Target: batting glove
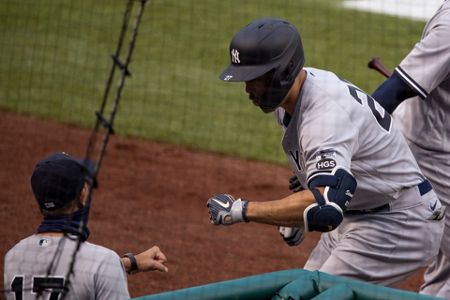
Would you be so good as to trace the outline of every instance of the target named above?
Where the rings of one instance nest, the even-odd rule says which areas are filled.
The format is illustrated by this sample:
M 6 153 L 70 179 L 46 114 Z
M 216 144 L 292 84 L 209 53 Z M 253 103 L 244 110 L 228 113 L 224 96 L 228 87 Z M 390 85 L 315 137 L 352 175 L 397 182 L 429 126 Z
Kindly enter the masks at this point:
M 304 230 L 303 228 L 293 227 L 289 227 L 279 226 L 278 228 L 280 234 L 285 242 L 290 246 L 298 246 L 304 239 Z
M 209 214 L 211 223 L 215 225 L 229 225 L 240 222 L 248 222 L 246 216 L 246 212 L 248 201 L 240 199 L 236 199 L 232 196 L 227 194 L 219 194 L 207 200 L 207 206 L 209 210 Z
M 299 180 L 298 181 L 298 177 L 294 174 L 294 175 L 290 177 L 289 182 L 289 189 L 293 192 L 295 193 L 300 191 L 304 190 L 304 189 Z

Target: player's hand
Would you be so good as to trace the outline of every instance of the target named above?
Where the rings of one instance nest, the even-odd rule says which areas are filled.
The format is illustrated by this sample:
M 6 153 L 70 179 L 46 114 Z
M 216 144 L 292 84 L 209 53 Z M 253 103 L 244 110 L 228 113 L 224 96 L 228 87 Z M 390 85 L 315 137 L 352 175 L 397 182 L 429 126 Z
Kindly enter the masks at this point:
M 214 196 L 207 201 L 207 205 L 209 212 L 210 220 L 212 224 L 217 225 L 230 225 L 239 222 L 247 222 L 245 214 L 248 201 L 240 199 L 236 199 L 232 196 L 227 194 L 220 194 Z
M 168 272 L 168 268 L 165 264 L 167 259 L 163 252 L 157 246 L 153 246 L 153 247 L 135 256 L 139 272 L 155 271 Z
M 304 239 L 304 228 L 279 226 L 278 229 L 280 234 L 285 242 L 290 246 L 298 246 Z
M 304 190 L 304 189 L 299 180 L 298 181 L 298 177 L 294 174 L 294 175 L 290 177 L 289 182 L 289 189 L 293 192 L 295 193 L 300 191 Z

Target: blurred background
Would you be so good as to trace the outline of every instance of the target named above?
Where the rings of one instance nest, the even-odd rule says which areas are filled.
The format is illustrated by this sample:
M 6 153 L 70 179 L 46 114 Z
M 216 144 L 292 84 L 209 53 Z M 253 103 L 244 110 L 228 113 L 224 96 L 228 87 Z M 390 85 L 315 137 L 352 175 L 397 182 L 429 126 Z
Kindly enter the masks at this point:
M 117 119 L 117 132 L 123 135 L 135 136 L 244 157 L 284 164 L 285 159 L 279 146 L 279 129 L 270 115 L 265 115 L 248 102 L 241 83 L 229 84 L 219 81 L 218 76 L 229 62 L 228 45 L 234 33 L 254 19 L 266 16 L 283 18 L 293 23 L 300 31 L 305 48 L 306 66 L 327 69 L 352 82 L 369 93 L 383 80 L 382 76 L 366 67 L 371 56 L 380 56 L 387 67 L 394 68 L 419 39 L 425 21 L 439 6 L 441 0 L 368 0 L 364 1 L 316 0 L 182 0 L 149 0 L 146 6 L 131 66 L 132 77 L 127 83 Z M 111 64 L 110 54 L 114 54 L 126 0 L 91 1 L 49 0 L 2 0 L 0 7 L 0 107 L 7 110 L 49 118 L 86 127 L 92 126 L 93 112 L 99 106 Z
M 115 122 L 116 135 L 112 139 L 100 177 L 100 188 L 96 193 L 90 223 L 91 241 L 111 248 L 120 253 L 142 251 L 156 243 L 165 252 L 170 262 L 168 274 L 146 273 L 128 277 L 132 297 L 271 271 L 302 266 L 319 235 L 312 234 L 300 247 L 290 248 L 282 242 L 276 228 L 251 224 L 224 229 L 209 225 L 205 202 L 212 194 L 226 192 L 253 200 L 275 199 L 290 192 L 287 187 L 291 173 L 280 145 L 281 132 L 272 114 L 264 114 L 248 100 L 242 83 L 225 83 L 217 77 L 229 63 L 229 42 L 236 32 L 254 19 L 269 16 L 286 19 L 295 25 L 301 33 L 306 57 L 306 66 L 330 70 L 370 93 L 384 80 L 383 76 L 366 66 L 371 57 L 378 56 L 392 70 L 419 40 L 425 22 L 440 5 L 441 0 L 174 0 L 147 0 L 130 67 L 131 77 L 127 78 Z M 1 0 L 0 5 L 0 248 L 0 256 L 22 238 L 33 233 L 41 218 L 30 189 L 29 178 L 37 160 L 50 152 L 65 150 L 82 156 L 102 100 L 128 0 Z M 421 281 L 421 275 L 403 284 L 402 288 L 416 291 Z M 130 36 L 139 1 L 135 1 L 127 37 Z M 113 99 L 120 80 L 117 72 L 109 96 Z M 127 38 L 121 54 L 122 59 L 128 46 Z M 113 108 L 107 105 L 105 115 Z

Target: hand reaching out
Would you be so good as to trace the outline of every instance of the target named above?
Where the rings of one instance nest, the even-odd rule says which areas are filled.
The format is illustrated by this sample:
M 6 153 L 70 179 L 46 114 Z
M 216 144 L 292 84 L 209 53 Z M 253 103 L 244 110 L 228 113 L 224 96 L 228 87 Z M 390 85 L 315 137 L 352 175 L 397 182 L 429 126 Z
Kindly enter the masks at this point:
M 163 252 L 159 248 L 158 246 L 153 246 L 147 250 L 136 255 L 135 256 L 128 254 L 121 259 L 126 271 L 130 274 L 138 272 L 158 271 L 163 272 L 168 272 L 168 268 L 165 264 L 167 259 Z M 135 265 L 133 265 L 133 257 L 135 261 Z

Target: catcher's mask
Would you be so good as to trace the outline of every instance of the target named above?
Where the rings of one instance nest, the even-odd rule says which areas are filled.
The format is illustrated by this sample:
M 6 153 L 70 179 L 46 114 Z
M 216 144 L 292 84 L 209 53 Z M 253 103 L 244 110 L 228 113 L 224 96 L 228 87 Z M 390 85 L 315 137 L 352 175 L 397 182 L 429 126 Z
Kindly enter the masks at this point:
M 220 76 L 221 80 L 237 82 L 253 80 L 269 72 L 273 73 L 272 79 L 268 87 L 267 92 L 263 95 L 259 105 L 264 112 L 269 112 L 276 109 L 289 91 L 297 75 L 304 65 L 304 54 L 301 39 L 298 31 L 293 25 L 284 20 L 273 18 L 263 18 L 252 22 L 240 30 L 232 39 L 229 48 L 231 64 L 223 72 Z

